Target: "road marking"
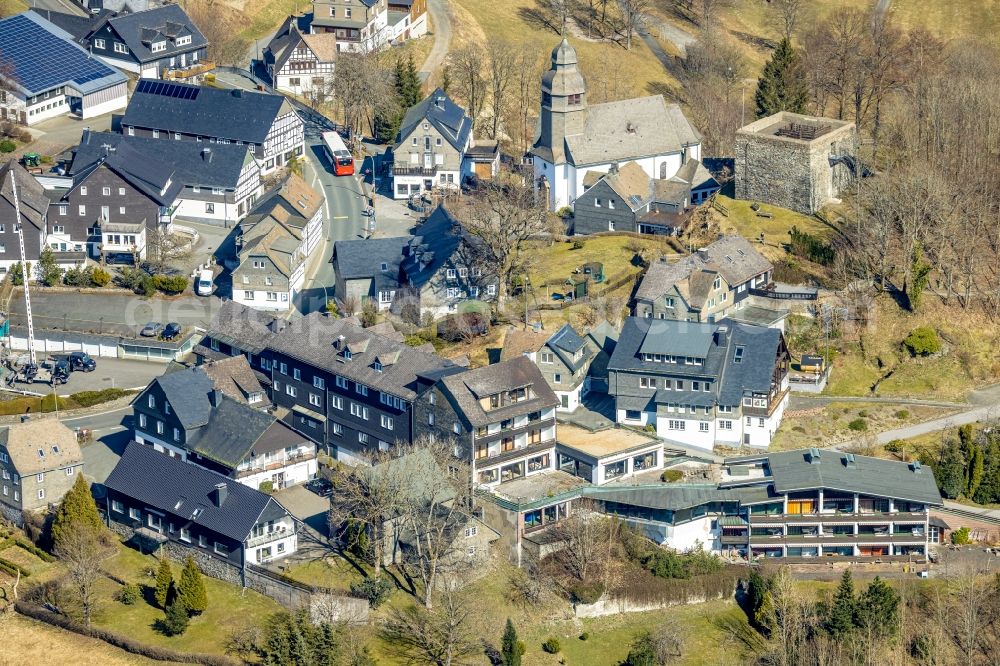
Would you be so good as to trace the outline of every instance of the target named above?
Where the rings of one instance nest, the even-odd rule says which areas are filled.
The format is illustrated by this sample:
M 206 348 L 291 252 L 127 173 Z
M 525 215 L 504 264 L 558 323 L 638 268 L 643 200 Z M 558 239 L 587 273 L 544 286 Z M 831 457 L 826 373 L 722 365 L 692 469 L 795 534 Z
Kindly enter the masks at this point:
M 349 216 L 336 216 L 331 219 L 337 220 L 342 219 L 348 219 Z

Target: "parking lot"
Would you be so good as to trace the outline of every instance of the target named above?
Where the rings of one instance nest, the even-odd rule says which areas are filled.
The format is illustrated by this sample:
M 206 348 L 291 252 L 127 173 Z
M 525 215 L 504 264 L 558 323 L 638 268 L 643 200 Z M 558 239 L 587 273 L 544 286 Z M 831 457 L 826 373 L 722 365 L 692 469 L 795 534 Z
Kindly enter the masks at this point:
M 93 391 L 109 388 L 140 389 L 148 385 L 151 380 L 164 372 L 167 364 L 124 359 L 104 358 L 95 358 L 97 368 L 91 372 L 73 371 L 68 382 L 57 389 L 62 396 L 82 391 Z

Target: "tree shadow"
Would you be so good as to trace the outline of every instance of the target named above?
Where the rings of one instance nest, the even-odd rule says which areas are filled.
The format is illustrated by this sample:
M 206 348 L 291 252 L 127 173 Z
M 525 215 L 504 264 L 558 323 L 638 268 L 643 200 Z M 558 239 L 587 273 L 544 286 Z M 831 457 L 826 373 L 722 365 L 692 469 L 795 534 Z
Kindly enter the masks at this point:
M 560 26 L 555 25 L 540 7 L 525 7 L 519 8 L 517 13 L 519 17 L 529 25 L 537 29 L 548 30 L 558 35 L 562 32 Z
M 681 103 L 685 101 L 682 91 L 675 88 L 665 82 L 657 81 L 652 81 L 647 83 L 646 90 L 650 95 L 662 95 L 665 99 L 676 102 Z

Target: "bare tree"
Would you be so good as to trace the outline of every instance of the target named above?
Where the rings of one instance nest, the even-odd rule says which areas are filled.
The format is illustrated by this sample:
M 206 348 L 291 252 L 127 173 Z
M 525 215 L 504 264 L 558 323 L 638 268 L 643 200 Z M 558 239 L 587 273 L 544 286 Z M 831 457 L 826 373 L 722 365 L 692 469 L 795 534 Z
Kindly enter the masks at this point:
M 454 78 L 454 87 L 458 95 L 465 103 L 467 111 L 474 127 L 486 100 L 490 84 L 485 80 L 485 73 L 488 57 L 483 47 L 475 43 L 470 43 L 452 52 L 449 56 L 449 72 Z
M 496 179 L 481 183 L 468 202 L 463 206 L 453 211 L 467 232 L 483 242 L 477 244 L 479 264 L 483 266 L 483 272 L 497 276 L 497 310 L 502 309 L 506 300 L 511 279 L 523 263 L 525 246 L 529 239 L 545 231 L 547 214 L 538 201 L 531 187 L 508 174 L 501 173 Z
M 785 39 L 792 40 L 795 34 L 796 28 L 799 26 L 808 7 L 806 0 L 768 0 L 776 17 L 780 33 Z
M 622 28 L 625 38 L 625 48 L 630 51 L 633 37 L 643 29 L 645 22 L 645 14 L 648 10 L 650 6 L 649 0 L 618 0 L 618 7 L 621 14 Z
M 105 530 L 95 528 L 78 521 L 74 528 L 67 531 L 59 540 L 55 549 L 55 553 L 65 565 L 75 599 L 80 604 L 84 622 L 89 625 L 98 600 L 97 582 L 102 578 L 101 563 L 115 552 L 110 536 Z
M 473 632 L 473 603 L 454 590 L 448 589 L 443 592 L 441 603 L 433 610 L 414 605 L 403 608 L 393 608 L 381 631 L 382 637 L 391 651 L 409 663 L 439 666 L 458 666 L 477 662 L 472 658 L 481 653 L 481 644 Z
M 337 65 L 331 84 L 333 96 L 339 101 L 345 124 L 351 131 L 352 135 L 363 132 L 366 127 L 371 135 L 375 134 L 376 117 L 389 117 L 398 112 L 397 96 L 393 81 L 392 69 L 385 52 L 343 52 L 338 54 Z
M 467 463 L 453 454 L 454 441 L 450 440 L 419 441 L 399 462 L 406 461 L 407 477 L 418 478 L 422 481 L 407 500 L 403 520 L 403 528 L 412 540 L 411 555 L 407 561 L 416 565 L 424 590 L 424 605 L 429 610 L 433 608 L 434 593 L 439 584 L 438 574 L 450 574 L 459 577 L 465 573 L 468 565 L 463 546 L 458 534 L 471 521 L 471 471 Z
M 511 98 L 508 93 L 516 75 L 516 68 L 518 59 L 517 50 L 507 41 L 500 39 L 492 39 L 487 42 L 487 80 L 489 87 L 490 112 L 491 116 L 487 134 L 492 139 L 498 139 L 501 123 L 511 102 Z M 506 134 L 510 135 L 509 128 Z
M 385 556 L 388 526 L 401 515 L 406 508 L 406 501 L 409 484 L 406 471 L 402 465 L 392 464 L 393 460 L 388 452 L 376 452 L 371 455 L 371 465 L 361 465 L 354 467 L 340 467 L 335 469 L 333 480 L 335 491 L 331 499 L 331 508 L 328 518 L 331 534 L 342 534 L 349 546 L 356 546 L 364 534 L 371 545 L 375 576 L 380 574 Z M 348 530 L 343 528 L 352 521 L 360 529 Z M 350 539 L 358 540 L 351 544 Z
M 1000 619 L 1000 598 L 995 580 L 990 580 L 985 570 L 972 566 L 962 571 L 951 581 L 949 586 L 951 597 L 949 624 L 952 628 L 955 640 L 962 654 L 967 658 L 969 664 L 989 663 L 991 655 L 995 657 L 998 645 L 995 631 L 991 631 Z
M 239 14 L 219 0 L 191 0 L 185 4 L 185 11 L 197 25 L 208 41 L 208 59 L 218 64 L 240 67 L 247 65 L 250 55 L 251 40 L 241 35 L 244 26 L 239 23 Z
M 575 512 L 569 518 L 557 524 L 556 533 L 565 544 L 565 548 L 560 554 L 568 570 L 581 581 L 589 580 L 604 560 L 609 539 L 609 521 L 595 513 Z
M 528 49 L 515 50 L 515 61 L 512 67 L 512 80 L 510 84 L 512 100 L 507 106 L 509 120 L 505 123 L 508 135 L 514 147 L 513 151 L 516 158 L 520 158 L 528 151 L 534 132 L 534 125 L 531 121 L 532 113 L 538 110 L 539 80 L 540 76 L 538 55 L 534 50 Z

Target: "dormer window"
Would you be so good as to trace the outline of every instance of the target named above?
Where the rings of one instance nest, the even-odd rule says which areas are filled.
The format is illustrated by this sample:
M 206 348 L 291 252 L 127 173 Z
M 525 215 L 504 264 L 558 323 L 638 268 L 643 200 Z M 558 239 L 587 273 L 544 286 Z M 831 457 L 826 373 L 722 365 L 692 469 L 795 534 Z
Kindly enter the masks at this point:
M 384 272 L 388 270 L 388 263 L 386 262 L 381 262 L 380 266 L 380 270 Z
M 733 361 L 735 363 L 741 363 L 743 358 L 744 350 L 744 346 L 736 346 L 735 349 Z
M 189 35 L 185 36 L 177 37 L 176 44 L 177 46 L 181 46 L 186 45 L 191 43 L 192 39 L 193 38 Z
M 373 362 L 373 369 L 377 372 L 382 372 L 383 368 L 382 364 L 378 361 Z
M 576 94 L 572 94 L 568 96 L 568 106 L 574 106 L 582 104 L 582 95 L 578 93 Z
M 349 349 L 345 349 L 343 353 L 345 360 L 351 360 L 352 356 L 352 354 Z
M 161 52 L 166 50 L 166 41 L 159 41 L 157 42 L 153 42 L 151 46 L 151 52 L 156 53 Z

